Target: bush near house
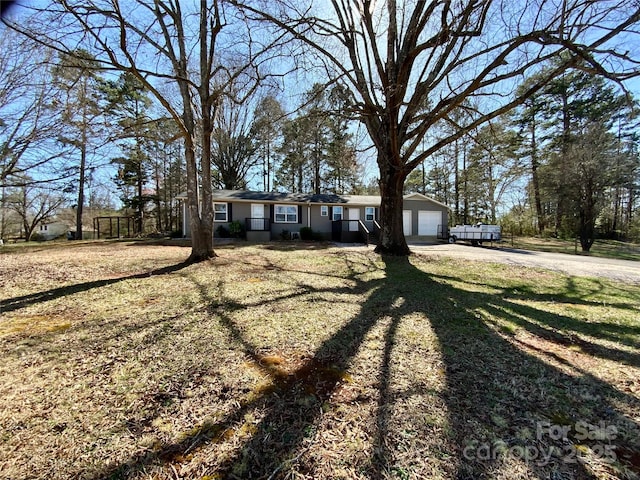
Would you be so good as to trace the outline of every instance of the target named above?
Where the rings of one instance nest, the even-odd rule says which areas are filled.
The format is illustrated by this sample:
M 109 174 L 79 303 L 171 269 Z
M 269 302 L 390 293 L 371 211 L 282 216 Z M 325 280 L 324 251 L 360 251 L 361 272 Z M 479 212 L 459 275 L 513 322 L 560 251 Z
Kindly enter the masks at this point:
M 246 238 L 246 234 L 244 225 L 239 221 L 234 221 L 229 224 L 229 234 L 231 238 Z
M 300 229 L 300 236 L 301 240 L 310 241 L 314 239 L 314 234 L 313 230 L 309 227 L 303 227 L 301 228 Z
M 38 242 L 43 242 L 47 240 L 44 235 L 43 235 L 38 232 L 35 232 L 30 236 L 29 241 Z

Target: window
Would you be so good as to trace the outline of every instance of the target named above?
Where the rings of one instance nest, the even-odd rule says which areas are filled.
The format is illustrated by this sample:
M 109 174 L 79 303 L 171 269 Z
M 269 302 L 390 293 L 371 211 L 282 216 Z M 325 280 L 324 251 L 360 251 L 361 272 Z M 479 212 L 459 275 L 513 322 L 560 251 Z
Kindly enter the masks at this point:
M 329 209 L 327 205 L 321 205 L 320 210 L 320 212 L 321 216 L 325 217 L 329 215 L 328 214 Z
M 342 220 L 343 216 L 343 207 L 341 206 L 334 206 L 333 209 L 332 220 L 335 221 Z
M 375 207 L 365 207 L 365 221 L 371 222 L 375 220 Z
M 228 205 L 225 203 L 214 203 L 214 222 L 228 222 Z
M 295 205 L 275 205 L 274 210 L 275 222 L 282 223 L 298 223 L 298 207 Z

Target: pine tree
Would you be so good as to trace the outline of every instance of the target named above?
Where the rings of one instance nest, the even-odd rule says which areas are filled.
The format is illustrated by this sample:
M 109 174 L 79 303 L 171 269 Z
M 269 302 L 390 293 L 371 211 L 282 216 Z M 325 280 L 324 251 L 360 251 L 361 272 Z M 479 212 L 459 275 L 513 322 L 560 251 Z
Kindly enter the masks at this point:
M 60 136 L 60 141 L 64 144 L 71 146 L 78 151 L 80 157 L 77 166 L 71 168 L 77 172 L 76 232 L 75 239 L 82 240 L 83 211 L 85 200 L 85 185 L 90 153 L 96 148 L 102 139 L 104 123 L 103 118 L 103 109 L 99 102 L 100 96 L 100 84 L 99 67 L 92 55 L 83 50 L 67 54 L 61 54 L 57 64 L 53 70 L 54 80 L 60 89 L 59 97 L 56 102 L 63 108 L 62 122 L 66 128 L 66 132 Z
M 126 208 L 132 209 L 135 213 L 136 232 L 141 235 L 144 231 L 146 205 L 155 200 L 155 194 L 150 194 L 145 190 L 150 180 L 151 169 L 150 140 L 154 137 L 154 133 L 151 129 L 152 124 L 147 112 L 151 102 L 146 93 L 143 84 L 131 74 L 123 73 L 117 81 L 103 82 L 101 88 L 107 103 L 106 109 L 109 114 L 116 119 L 119 128 L 115 135 L 115 139 L 119 140 L 124 155 L 113 159 L 112 162 L 118 166 L 118 171 L 114 181 L 122 193 L 121 200 Z

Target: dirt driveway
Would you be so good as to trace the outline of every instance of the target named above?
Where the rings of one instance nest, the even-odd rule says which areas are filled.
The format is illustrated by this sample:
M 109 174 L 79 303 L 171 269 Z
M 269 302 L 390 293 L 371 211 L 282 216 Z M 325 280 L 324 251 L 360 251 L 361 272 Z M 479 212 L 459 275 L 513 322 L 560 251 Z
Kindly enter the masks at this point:
M 421 254 L 447 256 L 458 258 L 466 258 L 481 261 L 495 262 L 548 269 L 562 272 L 574 276 L 592 276 L 603 277 L 628 283 L 640 284 L 640 262 L 556 253 L 541 252 L 522 250 L 505 247 L 473 247 L 465 244 L 455 243 L 457 244 L 409 245 L 413 252 Z

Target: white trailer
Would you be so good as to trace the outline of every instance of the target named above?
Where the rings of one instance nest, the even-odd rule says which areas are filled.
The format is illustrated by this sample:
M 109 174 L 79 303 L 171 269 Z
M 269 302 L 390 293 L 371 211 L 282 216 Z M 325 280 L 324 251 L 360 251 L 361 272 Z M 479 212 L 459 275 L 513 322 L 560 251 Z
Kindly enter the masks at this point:
M 449 235 L 448 239 L 449 243 L 454 243 L 459 240 L 468 241 L 474 246 L 480 245 L 484 242 L 493 241 L 501 241 L 501 227 L 498 225 L 490 225 L 479 223 L 475 225 L 457 225 L 449 230 Z

